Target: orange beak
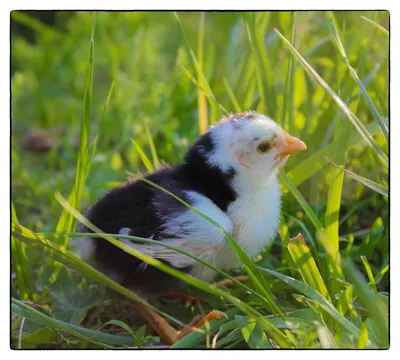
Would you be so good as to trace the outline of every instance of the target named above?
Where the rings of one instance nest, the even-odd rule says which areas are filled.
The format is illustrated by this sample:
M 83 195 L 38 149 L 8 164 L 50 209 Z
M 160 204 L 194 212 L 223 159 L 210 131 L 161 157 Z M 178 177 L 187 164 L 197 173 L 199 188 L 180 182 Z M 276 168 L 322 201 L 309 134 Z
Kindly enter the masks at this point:
M 281 143 L 279 147 L 279 151 L 278 155 L 282 158 L 291 154 L 307 149 L 307 147 L 305 143 L 297 138 L 296 138 L 285 132 L 285 140 Z

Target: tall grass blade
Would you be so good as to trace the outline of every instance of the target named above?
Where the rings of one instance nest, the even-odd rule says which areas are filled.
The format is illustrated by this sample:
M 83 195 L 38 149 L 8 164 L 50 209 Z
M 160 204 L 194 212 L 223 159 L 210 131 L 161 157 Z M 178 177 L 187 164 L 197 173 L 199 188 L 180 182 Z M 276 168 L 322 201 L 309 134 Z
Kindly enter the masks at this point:
M 380 127 L 387 141 L 388 141 L 389 137 L 389 132 L 387 127 L 383 119 L 367 92 L 367 91 L 362 82 L 359 78 L 356 72 L 350 64 L 349 60 L 342 43 L 340 37 L 337 27 L 335 18 L 332 12 L 329 12 L 328 21 L 329 19 L 330 26 L 341 54 L 345 62 L 348 67 L 351 74 L 358 85 L 363 96 L 367 103 L 369 108 Z
M 362 19 L 370 23 L 377 29 L 382 33 L 388 37 L 389 37 L 389 31 L 381 25 L 374 21 L 364 16 L 360 16 Z
M 139 155 L 139 156 L 145 167 L 148 172 L 153 172 L 154 170 L 151 160 L 150 160 L 141 147 L 134 139 L 131 139 L 131 141 Z
M 291 256 L 304 281 L 304 283 L 313 288 L 321 294 L 330 301 L 330 297 L 327 289 L 320 273 L 314 259 L 301 234 L 298 234 L 295 238 L 291 239 L 288 249 Z
M 284 184 L 291 192 L 305 212 L 310 219 L 317 231 L 323 231 L 323 226 L 316 215 L 315 214 L 310 206 L 299 191 L 293 184 L 289 178 L 288 178 L 287 174 L 280 170 L 279 175 L 280 179 Z
M 355 310 L 353 303 L 353 285 L 349 284 L 350 285 L 347 285 L 345 289 L 340 296 L 337 302 L 336 307 L 341 314 L 345 316 L 348 312 L 349 313 L 351 318 L 354 319 L 358 317 L 358 315 Z
M 103 140 L 108 138 L 108 135 L 106 131 L 102 129 L 104 128 L 102 127 L 103 123 L 103 120 L 106 113 L 109 107 L 110 100 L 114 89 L 115 83 L 114 79 L 112 82 L 106 98 L 99 120 L 99 125 L 100 123 L 98 134 L 97 132 L 97 136 L 101 136 Z
M 294 102 L 294 98 L 295 90 L 294 92 L 295 74 L 295 68 L 293 65 L 293 58 L 289 56 L 286 74 L 285 87 L 284 91 L 283 100 L 281 119 L 280 123 L 285 129 L 288 125 L 291 130 L 293 127 L 294 108 L 295 106 Z M 296 13 L 294 11 L 292 21 L 292 29 L 290 42 L 293 44 L 295 43 L 296 26 Z
M 197 91 L 198 95 L 198 104 L 199 126 L 199 133 L 202 134 L 206 132 L 208 128 L 208 111 L 206 97 L 203 91 L 198 87 Z M 200 22 L 198 44 L 198 55 L 199 67 L 197 73 L 197 79 L 199 85 L 202 81 L 201 80 L 201 76 L 203 69 L 203 58 L 204 36 L 204 32 L 205 12 L 200 12 Z
M 76 176 L 74 186 L 69 198 L 70 204 L 75 208 L 80 209 L 82 194 L 85 181 L 89 171 L 91 162 L 89 160 L 90 156 L 89 145 L 89 138 L 90 126 L 91 110 L 93 83 L 93 72 L 94 50 L 94 36 L 96 20 L 96 14 L 94 11 L 92 19 L 92 26 L 89 50 L 87 70 L 85 82 L 82 116 L 81 120 L 80 145 L 77 162 Z M 63 211 L 56 228 L 56 232 L 73 232 L 76 222 L 75 218 L 70 215 L 67 211 Z M 69 239 L 66 239 L 61 245 L 66 246 Z
M 232 89 L 230 85 L 229 84 L 228 80 L 224 77 L 223 80 L 224 85 L 228 95 L 231 101 L 234 108 L 235 112 L 239 113 L 242 112 L 242 109 L 238 102 Z
M 160 166 L 160 162 L 157 153 L 156 148 L 154 143 L 153 138 L 148 127 L 146 123 L 144 123 L 144 127 L 146 132 L 147 137 L 151 152 L 152 155 L 153 165 L 154 168 L 158 168 Z
M 318 254 L 318 245 L 315 241 L 314 237 L 311 234 L 311 233 L 305 224 L 297 218 L 288 214 L 284 212 L 283 211 L 283 215 L 287 217 L 299 225 L 311 243 L 315 255 Z M 289 239 L 285 245 L 286 246 L 288 246 L 290 243 L 290 237 Z
M 376 294 L 377 292 L 377 290 L 374 276 L 373 275 L 372 270 L 369 264 L 368 260 L 365 256 L 361 256 L 361 259 L 367 274 L 369 281 L 369 283 Z
M 343 180 L 344 175 L 338 169 L 333 169 L 330 174 L 329 181 L 329 187 L 325 215 L 325 246 L 330 249 L 326 251 L 327 257 L 327 262 L 326 262 L 328 273 L 331 277 L 338 279 L 343 279 L 343 275 L 340 262 L 339 243 L 339 218 L 341 203 Z M 335 160 L 342 164 L 346 163 L 347 154 L 350 142 L 352 129 L 350 123 L 341 118 L 339 109 L 334 123 L 333 134 L 333 142 L 336 147 L 334 154 Z M 340 285 L 336 282 L 331 281 L 329 285 L 332 293 L 336 293 L 340 291 Z M 340 79 L 338 79 L 338 87 L 340 90 Z
M 360 336 L 359 336 L 358 340 L 358 344 L 357 344 L 359 349 L 365 349 L 367 346 L 369 334 L 368 331 L 368 327 L 366 322 L 363 322 L 361 328 Z
M 348 170 L 341 167 L 326 157 L 324 156 L 325 159 L 334 166 L 350 176 L 357 181 L 361 183 L 371 189 L 387 197 L 388 197 L 388 188 L 384 186 L 366 178 L 356 174 Z
M 109 107 L 110 99 L 111 101 L 111 96 L 112 96 L 115 84 L 115 80 L 113 80 L 110 87 L 109 91 L 106 98 L 100 118 L 100 123 L 104 116 L 104 115 Z
M 383 267 L 378 273 L 375 277 L 374 281 L 376 282 L 374 283 L 379 283 L 382 277 L 387 273 L 389 269 L 389 265 L 387 265 Z

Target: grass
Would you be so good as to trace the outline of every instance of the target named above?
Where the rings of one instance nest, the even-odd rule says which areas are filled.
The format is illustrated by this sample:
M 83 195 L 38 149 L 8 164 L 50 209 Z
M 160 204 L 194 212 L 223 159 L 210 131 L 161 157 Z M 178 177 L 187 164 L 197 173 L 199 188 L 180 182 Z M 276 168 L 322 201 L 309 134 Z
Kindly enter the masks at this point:
M 226 317 L 206 324 L 177 343 L 171 348 L 388 348 L 389 255 L 388 162 L 388 33 L 388 12 L 158 13 L 122 13 L 56 12 L 54 26 L 44 23 L 32 13 L 14 11 L 11 15 L 14 22 L 12 30 L 12 240 L 12 347 L 49 349 L 128 348 L 163 348 L 161 341 L 129 308 L 126 298 L 144 301 L 72 254 L 68 242 L 77 235 L 77 221 L 85 221 L 81 213 L 108 190 L 125 181 L 128 174 L 151 171 L 162 163 L 177 164 L 191 142 L 224 114 L 249 109 L 260 111 L 272 117 L 289 132 L 307 142 L 308 150 L 291 157 L 280 175 L 283 194 L 282 221 L 276 241 L 255 259 L 250 259 L 228 233 L 227 239 L 242 262 L 242 267 L 229 273 L 216 269 L 223 279 L 247 272 L 252 280 L 247 284 L 236 283 L 233 289 L 222 289 L 187 275 L 116 241 L 112 234 L 100 234 L 107 240 L 191 285 L 187 292 L 209 302 L 186 307 L 175 301 L 162 298 L 154 307 L 175 326 L 183 325 L 194 315 L 216 308 L 226 312 Z M 21 146 L 31 129 L 45 129 L 54 146 L 49 152 L 40 154 Z M 157 242 L 153 240 L 125 236 L 130 241 Z M 29 42 L 23 32 L 34 32 L 34 41 Z M 194 261 L 203 261 L 188 253 Z

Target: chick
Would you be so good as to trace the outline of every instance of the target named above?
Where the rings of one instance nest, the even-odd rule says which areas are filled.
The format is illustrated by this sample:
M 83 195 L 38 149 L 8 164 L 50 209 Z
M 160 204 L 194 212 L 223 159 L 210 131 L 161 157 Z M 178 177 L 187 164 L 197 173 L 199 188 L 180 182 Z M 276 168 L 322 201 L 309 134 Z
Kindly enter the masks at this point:
M 276 172 L 286 161 L 290 154 L 306 149 L 306 144 L 285 132 L 279 125 L 264 115 L 253 112 L 246 112 L 223 118 L 198 139 L 189 149 L 182 163 L 173 167 L 165 167 L 147 176 L 147 179 L 176 195 L 215 221 L 231 234 L 246 253 L 251 257 L 258 255 L 275 237 L 279 225 L 281 194 Z M 239 267 L 240 263 L 222 231 L 166 193 L 140 180 L 134 180 L 109 192 L 89 209 L 86 215 L 87 219 L 106 233 L 137 236 L 161 241 L 191 253 L 220 269 L 225 270 Z M 147 299 L 183 289 L 184 285 L 181 281 L 147 264 L 100 238 L 78 239 L 75 245 L 83 258 L 92 258 L 97 267 L 115 280 Z M 182 254 L 159 245 L 131 242 L 127 240 L 120 240 L 148 255 L 205 281 L 212 281 L 217 274 L 209 268 Z M 82 232 L 91 232 L 83 226 Z

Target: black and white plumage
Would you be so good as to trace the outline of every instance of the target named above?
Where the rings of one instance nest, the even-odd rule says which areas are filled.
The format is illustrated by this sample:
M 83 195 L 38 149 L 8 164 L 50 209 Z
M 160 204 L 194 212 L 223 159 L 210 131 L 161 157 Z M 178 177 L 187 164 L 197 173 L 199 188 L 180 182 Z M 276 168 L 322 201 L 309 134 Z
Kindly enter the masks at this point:
M 284 132 L 280 126 L 265 116 L 252 112 L 247 112 L 224 118 L 211 128 L 190 147 L 182 163 L 174 167 L 165 167 L 147 176 L 149 180 L 171 192 L 214 220 L 230 233 L 250 257 L 258 255 L 275 236 L 279 223 L 281 196 L 276 172 L 285 162 L 289 154 L 305 149 L 304 143 Z M 240 263 L 224 235 L 219 229 L 166 193 L 140 180 L 134 180 L 109 192 L 87 211 L 86 218 L 106 233 L 130 235 L 159 240 L 187 251 L 224 270 L 239 267 Z M 84 258 L 91 257 L 98 268 L 125 286 L 147 297 L 181 290 L 183 284 L 177 279 L 147 264 L 100 238 L 76 240 L 75 246 Z M 217 274 L 207 267 L 186 256 L 159 245 L 132 242 L 125 240 L 120 240 L 151 256 L 204 280 L 211 281 Z

